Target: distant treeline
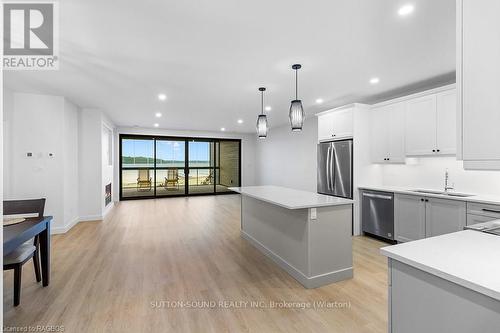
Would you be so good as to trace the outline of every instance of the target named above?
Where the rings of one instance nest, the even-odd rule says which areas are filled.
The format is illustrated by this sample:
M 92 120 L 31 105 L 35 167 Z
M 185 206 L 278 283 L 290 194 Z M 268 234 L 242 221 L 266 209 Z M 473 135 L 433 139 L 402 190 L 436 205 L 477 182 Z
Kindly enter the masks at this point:
M 122 156 L 122 163 L 125 164 L 149 164 L 154 162 L 154 158 L 150 157 L 151 158 L 145 157 L 138 157 Z M 185 162 L 182 160 L 177 160 L 171 161 L 173 160 L 156 159 L 156 163 L 159 164 L 182 164 Z M 190 164 L 203 163 L 208 163 L 208 161 L 198 160 L 189 160 Z

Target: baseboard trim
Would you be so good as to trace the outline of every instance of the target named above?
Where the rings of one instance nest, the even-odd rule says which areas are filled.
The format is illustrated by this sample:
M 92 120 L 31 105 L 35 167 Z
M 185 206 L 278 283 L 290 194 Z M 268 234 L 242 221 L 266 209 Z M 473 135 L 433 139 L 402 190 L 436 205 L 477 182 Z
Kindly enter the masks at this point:
M 98 221 L 102 220 L 111 212 L 115 205 L 115 202 L 111 202 L 106 208 L 103 213 L 102 215 L 91 215 L 79 217 L 76 217 L 67 224 L 61 227 L 52 227 L 51 230 L 51 234 L 62 234 L 66 233 L 77 224 L 80 222 L 83 222 Z
M 103 216 L 101 215 L 89 215 L 87 216 L 83 216 L 79 218 L 79 222 L 94 221 L 102 220 L 103 218 Z
M 80 221 L 78 217 L 75 217 L 74 219 L 69 222 L 69 223 L 62 227 L 52 227 L 51 230 L 51 234 L 63 234 L 67 232 Z
M 290 264 L 247 233 L 241 229 L 240 231 L 241 237 L 247 240 L 255 247 L 272 260 L 306 288 L 310 289 L 319 287 L 343 280 L 349 279 L 353 277 L 353 268 L 351 267 L 315 276 L 308 276 Z

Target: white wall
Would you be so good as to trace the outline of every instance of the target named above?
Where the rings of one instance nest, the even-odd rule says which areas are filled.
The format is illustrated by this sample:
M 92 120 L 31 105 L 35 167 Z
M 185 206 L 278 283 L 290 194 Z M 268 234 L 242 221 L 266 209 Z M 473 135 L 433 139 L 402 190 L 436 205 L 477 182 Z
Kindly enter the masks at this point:
M 104 212 L 104 189 L 103 182 L 110 180 L 107 172 L 109 168 L 103 168 L 103 125 L 105 121 L 102 111 L 97 109 L 83 109 L 80 114 L 79 123 L 79 151 L 80 179 L 80 203 L 79 210 L 80 220 L 84 221 L 99 220 L 103 218 Z M 107 125 L 113 130 L 113 124 Z
M 65 100 L 64 105 L 64 113 L 63 138 L 62 145 L 63 143 L 64 179 L 63 187 L 64 189 L 64 218 L 65 224 L 69 227 L 77 223 L 79 218 L 79 175 L 78 152 L 78 122 L 79 110 L 76 106 Z
M 5 106 L 4 125 L 9 133 L 4 142 L 7 154 L 4 158 L 8 161 L 4 173 L 4 179 L 9 178 L 4 188 L 5 199 L 33 198 L 43 197 L 47 198 L 45 213 L 54 217 L 52 230 L 56 232 L 65 228 L 75 218 L 75 208 L 78 198 L 78 186 L 70 187 L 77 175 L 77 162 L 73 153 L 70 148 L 71 141 L 74 145 L 77 133 L 76 120 L 78 109 L 62 97 L 45 95 L 20 93 L 8 91 L 9 97 Z M 26 154 L 32 152 L 31 158 Z M 53 154 L 52 158 L 49 153 Z
M 433 189 L 444 190 L 444 176 L 446 168 L 449 168 L 450 182 L 455 184 L 455 190 L 459 192 L 464 192 L 474 194 L 483 194 L 500 196 L 500 172 L 496 171 L 479 171 L 463 170 L 463 161 L 457 161 L 455 157 L 439 157 L 417 158 L 406 159 L 408 164 L 404 165 L 387 165 L 381 166 L 382 170 L 383 185 L 414 188 Z
M 317 155 L 316 151 L 318 130 L 317 121 L 317 117 L 311 117 L 306 119 L 302 132 L 292 132 L 289 125 L 269 129 L 267 138 L 263 139 L 257 139 L 256 148 L 256 184 L 261 185 L 274 185 L 309 191 L 316 192 L 317 188 Z
M 255 185 L 256 179 L 255 180 L 256 138 L 256 134 L 241 134 L 221 132 L 191 131 L 185 131 L 158 129 L 153 129 L 134 127 L 122 127 L 115 130 L 115 161 L 117 161 L 114 166 L 115 172 L 115 184 L 113 187 L 113 191 L 115 194 L 119 193 L 119 186 L 118 182 L 119 176 L 119 134 L 126 134 L 149 135 L 168 136 L 191 137 L 202 138 L 214 138 L 241 139 L 242 179 L 242 186 L 246 186 Z

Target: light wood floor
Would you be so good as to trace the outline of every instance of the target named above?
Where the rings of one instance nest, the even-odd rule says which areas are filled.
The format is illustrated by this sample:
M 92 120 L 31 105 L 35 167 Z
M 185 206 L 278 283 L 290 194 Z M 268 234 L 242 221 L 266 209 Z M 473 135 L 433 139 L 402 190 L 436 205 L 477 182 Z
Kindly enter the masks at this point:
M 383 243 L 364 237 L 354 237 L 354 278 L 317 289 L 306 290 L 291 277 L 239 236 L 240 208 L 238 195 L 216 196 L 127 201 L 119 203 L 105 221 L 80 223 L 65 235 L 54 236 L 52 240 L 52 279 L 49 287 L 43 288 L 35 283 L 31 261 L 24 267 L 21 305 L 14 309 L 12 305 L 12 271 L 4 272 L 4 326 L 64 325 L 65 332 L 387 332 L 387 275 L 386 260 L 378 252 Z M 222 300 L 263 302 L 268 305 L 270 301 L 307 302 L 321 301 L 347 303 L 350 307 L 327 309 L 216 308 L 204 309 L 155 308 L 151 305 L 168 305 L 160 301 L 193 301 L 197 300 L 218 301 Z

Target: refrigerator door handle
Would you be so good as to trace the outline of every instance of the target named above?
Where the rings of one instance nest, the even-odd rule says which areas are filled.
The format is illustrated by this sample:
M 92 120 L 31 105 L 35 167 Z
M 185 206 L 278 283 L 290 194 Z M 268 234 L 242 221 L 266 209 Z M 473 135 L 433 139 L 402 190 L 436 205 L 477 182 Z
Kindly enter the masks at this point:
M 333 175 L 331 171 L 330 183 L 331 181 L 331 186 L 332 192 L 335 188 L 336 169 L 336 153 L 333 144 L 331 145 L 332 151 L 332 153 L 330 159 L 330 166 L 334 165 L 333 166 Z
M 329 191 L 331 191 L 330 182 L 331 171 L 330 168 L 330 153 L 332 149 L 332 145 L 331 147 L 329 144 L 328 149 L 326 152 L 326 186 L 327 186 Z

